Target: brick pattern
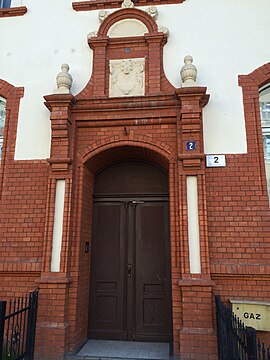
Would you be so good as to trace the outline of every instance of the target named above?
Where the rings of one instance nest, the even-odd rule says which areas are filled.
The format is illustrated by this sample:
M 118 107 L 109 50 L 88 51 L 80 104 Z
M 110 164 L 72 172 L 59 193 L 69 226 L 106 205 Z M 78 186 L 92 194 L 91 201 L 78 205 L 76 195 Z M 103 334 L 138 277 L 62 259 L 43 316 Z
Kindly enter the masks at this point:
M 259 265 L 263 266 L 267 264 L 269 255 L 266 250 L 267 244 L 270 238 L 269 211 L 268 195 L 262 186 L 262 181 L 265 181 L 257 158 L 258 154 L 250 152 L 248 155 L 233 155 L 227 156 L 227 167 L 219 171 L 212 169 L 207 170 L 209 176 L 207 176 L 207 190 L 208 217 L 211 257 L 216 264 L 234 264 L 236 269 L 226 270 L 232 272 L 237 272 L 240 264 L 250 265 L 257 264 L 258 270 L 254 269 L 255 273 L 264 273 L 264 269 L 259 269 Z M 241 271 L 243 272 L 247 271 L 247 267 Z M 219 271 L 224 269 L 218 268 Z
M 35 289 L 38 285 L 36 279 L 40 277 L 43 245 L 44 239 L 45 217 L 48 175 L 48 167 L 46 161 L 15 161 L 14 158 L 18 116 L 20 99 L 23 95 L 24 89 L 15 87 L 0 79 L 0 95 L 7 99 L 7 113 L 4 132 L 3 154 L 0 166 L 0 178 L 1 184 L 0 189 L 1 193 L 0 206 L 1 217 L 0 221 L 1 243 L 0 266 L 0 293 L 1 299 L 12 299 Z
M 3 183 L 2 194 L 0 205 L 1 213 L 1 247 L 0 262 L 9 263 L 11 266 L 2 270 L 18 271 L 41 270 L 37 264 L 41 263 L 44 237 L 45 215 L 45 211 L 44 204 L 46 203 L 47 181 L 47 167 L 45 162 L 39 161 L 35 162 L 29 161 L 12 161 L 5 165 L 5 175 Z
M 35 280 L 39 275 L 39 271 L 30 270 L 28 271 L 0 271 L 0 284 L 1 282 L 0 296 L 1 300 L 6 300 L 4 301 L 12 300 L 16 297 L 19 297 L 26 294 L 30 290 L 34 290 L 37 286 Z
M 208 221 L 211 264 L 211 270 L 214 274 L 223 273 L 239 275 L 249 274 L 263 277 L 269 275 L 268 259 L 269 255 L 270 230 L 269 219 L 270 215 L 266 181 L 259 107 L 259 87 L 270 81 L 270 62 L 248 75 L 239 77 L 239 82 L 243 89 L 243 97 L 245 114 L 248 150 L 248 154 L 238 155 L 227 155 L 227 167 L 222 169 L 207 169 L 206 185 L 207 189 Z

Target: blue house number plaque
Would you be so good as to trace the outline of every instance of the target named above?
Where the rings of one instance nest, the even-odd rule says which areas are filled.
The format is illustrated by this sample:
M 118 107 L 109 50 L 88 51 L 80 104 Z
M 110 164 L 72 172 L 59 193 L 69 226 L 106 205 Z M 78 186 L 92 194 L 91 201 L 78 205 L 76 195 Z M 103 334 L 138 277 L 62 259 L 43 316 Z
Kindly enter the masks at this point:
M 186 144 L 186 149 L 187 151 L 191 151 L 196 150 L 196 141 L 187 141 Z

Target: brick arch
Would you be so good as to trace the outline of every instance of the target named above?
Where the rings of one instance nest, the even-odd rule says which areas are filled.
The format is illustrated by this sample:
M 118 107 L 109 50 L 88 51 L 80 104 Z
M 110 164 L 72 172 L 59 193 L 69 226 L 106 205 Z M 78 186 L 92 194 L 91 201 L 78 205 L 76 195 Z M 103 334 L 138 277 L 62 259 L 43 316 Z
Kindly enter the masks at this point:
M 104 165 L 117 159 L 118 156 L 131 156 L 140 158 L 154 162 L 167 169 L 169 168 L 169 163 L 173 161 L 175 156 L 175 151 L 170 146 L 165 143 L 147 136 L 141 135 L 143 136 L 135 136 L 131 139 L 118 136 L 113 136 L 91 144 L 83 150 L 80 154 L 83 163 L 88 165 L 93 172 Z M 113 154 L 112 156 L 108 156 L 109 153 Z M 121 151 L 123 155 L 119 155 Z
M 2 79 L 0 79 L 0 96 L 6 99 L 6 115 L 4 131 L 3 138 L 3 143 L 2 158 L 0 161 L 0 197 L 1 195 L 4 175 L 5 167 L 6 162 L 14 160 L 17 128 L 19 110 L 20 100 L 23 96 L 24 92 L 24 88 L 20 87 L 16 87 Z
M 9 157 L 14 158 L 15 146 L 17 126 L 19 110 L 20 100 L 23 96 L 24 92 L 24 87 L 16 87 L 4 80 L 0 78 L 0 96 L 6 99 L 6 110 L 7 110 L 5 123 L 4 138 L 2 162 L 3 162 L 5 158 L 5 154 L 7 153 Z
M 0 79 L 0 96 L 4 97 L 7 101 L 7 108 L 9 104 L 10 108 L 11 106 L 11 101 L 13 97 L 14 99 L 14 95 L 19 98 L 23 96 L 23 88 L 21 87 L 16 87 L 6 81 L 2 79 Z
M 261 133 L 260 108 L 259 110 L 259 88 L 269 82 L 270 82 L 270 62 L 263 65 L 256 69 L 248 75 L 239 75 L 239 84 L 242 88 L 243 94 L 244 111 L 246 126 L 247 141 L 248 147 L 248 152 L 258 152 L 263 156 Z
M 2 79 L 0 79 L 0 96 L 1 96 L 6 99 L 6 106 L 7 112 L 6 123 L 8 123 L 11 117 L 13 122 L 16 121 L 17 124 L 19 106 L 20 98 L 22 98 L 24 93 L 24 88 L 22 87 L 16 87 L 6 81 Z
M 239 76 L 239 82 L 240 86 L 244 87 L 248 82 L 251 86 L 251 84 L 255 87 L 260 87 L 264 85 L 268 82 L 270 82 L 270 62 L 269 62 L 265 64 L 254 70 L 254 71 L 247 75 L 243 75 Z
M 159 30 L 158 29 L 157 25 L 153 18 L 145 12 L 144 11 L 137 9 L 134 8 L 130 9 L 125 9 L 119 10 L 111 14 L 104 20 L 99 29 L 98 34 L 100 36 L 106 36 L 111 26 L 117 22 L 126 19 L 135 19 L 140 21 L 145 24 L 148 29 L 149 33 L 155 33 Z
M 247 75 L 239 75 L 239 85 L 242 87 L 243 97 L 244 112 L 246 129 L 247 145 L 248 154 L 256 158 L 259 169 L 261 187 L 266 198 L 268 197 L 266 179 L 262 135 L 259 102 L 259 88 L 269 82 L 270 84 L 270 62 L 268 62 Z
M 15 88 L 14 86 L 4 80 L 0 79 L 0 95 L 6 98 L 6 97 L 12 93 Z

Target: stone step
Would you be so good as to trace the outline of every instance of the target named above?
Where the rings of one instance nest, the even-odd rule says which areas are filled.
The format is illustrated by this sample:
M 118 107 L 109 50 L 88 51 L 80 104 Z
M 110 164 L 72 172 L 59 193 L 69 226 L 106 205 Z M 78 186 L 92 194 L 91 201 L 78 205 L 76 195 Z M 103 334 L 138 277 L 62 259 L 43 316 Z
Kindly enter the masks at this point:
M 127 358 L 103 357 L 88 356 L 72 355 L 65 355 L 64 360 L 180 360 L 180 358 L 176 356 L 170 356 L 162 359 L 162 358 L 155 359 L 153 358 L 149 359 L 149 358 Z
M 64 360 L 179 360 L 179 358 L 175 356 L 170 356 L 170 343 L 137 342 L 123 341 L 101 340 L 88 340 L 82 346 L 76 353 L 70 353 L 66 354 Z

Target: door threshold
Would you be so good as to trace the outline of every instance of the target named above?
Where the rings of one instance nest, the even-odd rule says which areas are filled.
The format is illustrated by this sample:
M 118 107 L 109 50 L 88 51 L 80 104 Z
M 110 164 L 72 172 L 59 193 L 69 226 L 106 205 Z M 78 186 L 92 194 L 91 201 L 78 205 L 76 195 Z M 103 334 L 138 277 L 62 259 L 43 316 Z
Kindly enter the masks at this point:
M 108 357 L 98 357 L 88 356 L 70 355 L 65 355 L 64 358 L 64 360 L 149 360 L 149 358 L 126 358 L 120 357 L 122 358 Z M 163 359 L 166 360 L 179 360 L 181 359 L 177 356 L 170 356 L 169 358 Z M 150 359 L 153 360 L 162 360 L 160 359 Z
M 88 340 L 84 346 L 79 350 L 77 354 L 67 355 L 65 356 L 65 360 L 134 360 L 180 360 L 176 357 L 170 356 L 170 343 L 139 342 L 120 341 L 102 340 Z

